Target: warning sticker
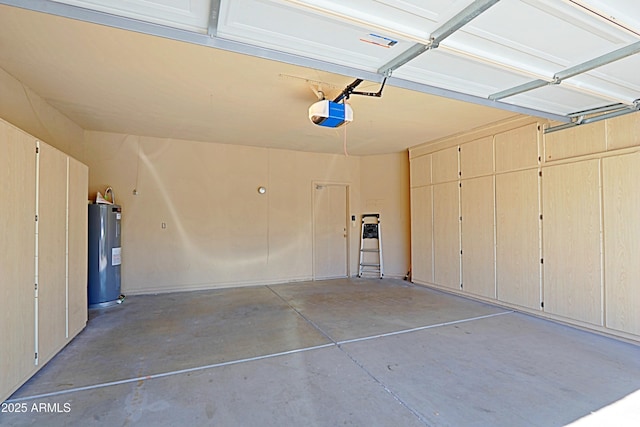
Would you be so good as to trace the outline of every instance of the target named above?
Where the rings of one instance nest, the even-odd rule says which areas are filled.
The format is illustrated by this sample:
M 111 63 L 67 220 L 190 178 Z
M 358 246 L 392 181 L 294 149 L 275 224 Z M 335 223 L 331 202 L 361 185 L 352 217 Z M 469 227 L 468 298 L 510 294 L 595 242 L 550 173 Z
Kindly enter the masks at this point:
M 396 45 L 399 41 L 384 36 L 372 33 L 370 33 L 360 38 L 360 41 L 378 46 L 385 48 L 390 48 Z
M 112 255 L 111 262 L 112 266 L 122 265 L 121 264 L 121 247 L 115 247 L 117 248 L 112 248 Z

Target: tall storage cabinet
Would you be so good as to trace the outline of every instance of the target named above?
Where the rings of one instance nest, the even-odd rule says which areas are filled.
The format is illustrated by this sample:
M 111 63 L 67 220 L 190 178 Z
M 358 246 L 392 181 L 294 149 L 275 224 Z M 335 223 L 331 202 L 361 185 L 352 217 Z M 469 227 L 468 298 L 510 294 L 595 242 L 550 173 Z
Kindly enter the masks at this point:
M 0 119 L 0 174 L 2 181 L 0 188 L 0 226 L 3 237 L 0 241 L 0 320 L 0 401 L 4 400 L 70 341 L 87 323 L 86 267 L 87 251 L 87 210 L 88 167 Z
M 543 209 L 544 223 L 543 227 L 544 281 L 544 293 L 545 311 L 562 316 L 596 325 L 603 325 L 602 318 L 601 228 L 599 159 L 551 166 L 543 170 Z
M 461 215 L 462 276 L 461 287 L 472 294 L 495 298 L 496 294 L 495 279 L 494 244 L 494 179 L 491 175 L 462 181 L 460 185 Z
M 15 388 L 29 377 L 34 370 L 35 346 L 35 306 L 34 302 L 35 252 L 35 215 L 36 163 L 34 139 L 20 131 L 0 121 L 0 176 L 2 184 L 0 188 L 0 225 L 2 232 L 0 243 L 0 400 L 4 400 Z
M 68 284 L 67 301 L 67 326 L 66 335 L 68 340 L 78 334 L 86 325 L 88 319 L 87 304 L 87 285 L 88 231 L 87 204 L 88 182 L 88 167 L 75 159 L 68 157 L 68 185 L 67 198 L 68 202 L 67 229 L 67 280 Z
M 637 131 L 640 115 L 633 114 L 550 133 L 543 132 L 546 125 L 533 118 L 518 118 L 412 148 L 409 153 L 412 182 L 412 269 L 420 271 L 416 265 L 428 248 L 432 248 L 434 274 L 413 275 L 412 281 L 546 317 L 640 342 L 640 206 L 640 138 Z M 427 205 L 414 181 L 426 185 L 427 176 L 432 177 L 433 196 Z M 461 257 L 461 287 L 455 288 L 458 243 Z M 458 202 L 460 207 L 460 228 L 456 222 Z M 456 181 L 461 191 L 456 192 Z
M 496 276 L 497 300 L 538 311 L 541 303 L 540 261 L 540 242 L 539 181 L 539 172 L 537 168 L 496 175 Z
M 66 314 L 64 308 L 66 304 L 66 196 L 67 168 L 65 155 L 52 147 L 40 142 L 39 155 L 38 227 L 38 276 L 37 280 L 38 286 L 37 293 L 38 323 L 37 328 L 38 338 L 37 352 L 40 360 L 50 358 L 57 350 L 59 343 L 64 342 L 66 329 Z
M 606 325 L 610 328 L 640 336 L 640 312 L 639 308 L 640 294 L 640 225 L 637 217 L 640 210 L 640 152 L 632 153 L 603 159 L 602 165 L 603 173 L 603 206 L 604 228 L 607 232 L 604 236 L 604 262 L 605 284 L 616 284 L 605 288 L 605 301 Z

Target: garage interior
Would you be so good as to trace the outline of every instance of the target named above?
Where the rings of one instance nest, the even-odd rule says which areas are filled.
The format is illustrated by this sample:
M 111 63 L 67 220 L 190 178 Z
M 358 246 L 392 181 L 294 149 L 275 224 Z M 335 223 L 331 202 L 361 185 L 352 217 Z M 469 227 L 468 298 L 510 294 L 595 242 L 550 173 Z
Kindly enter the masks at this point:
M 640 12 L 628 2 L 526 0 L 430 2 L 387 1 L 361 2 L 258 0 L 204 1 L 1 0 L 0 5 L 0 105 L 3 185 L 2 190 L 2 367 L 0 423 L 10 425 L 157 425 L 183 423 L 199 425 L 568 425 L 637 424 L 640 383 L 640 227 L 636 215 L 640 208 L 639 61 Z M 122 306 L 86 312 L 86 202 L 110 185 L 122 209 Z M 350 96 L 354 122 L 333 130 L 309 122 L 308 107 L 324 96 L 331 100 L 356 79 L 364 80 L 357 89 L 376 93 L 385 82 L 382 97 Z M 384 278 L 358 278 L 361 216 L 379 212 L 384 252 Z

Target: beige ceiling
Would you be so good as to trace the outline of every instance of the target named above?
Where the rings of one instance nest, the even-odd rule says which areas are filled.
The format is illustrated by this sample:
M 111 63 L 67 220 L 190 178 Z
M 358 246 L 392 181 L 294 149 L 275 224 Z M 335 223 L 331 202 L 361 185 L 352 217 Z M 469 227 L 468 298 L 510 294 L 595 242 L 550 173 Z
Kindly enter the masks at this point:
M 337 95 L 353 78 L 230 52 L 93 24 L 7 6 L 0 6 L 0 67 L 37 93 L 81 127 L 90 130 L 318 152 L 342 153 L 345 134 L 348 154 L 365 155 L 398 152 L 412 146 L 511 117 L 514 113 L 389 86 L 385 87 L 382 99 L 354 96 L 350 99 L 354 112 L 354 122 L 336 130 L 311 125 L 307 117 L 309 105 L 318 100 L 311 89 L 322 81 L 322 88 L 329 97 Z M 357 89 L 377 91 L 380 84 L 365 82 Z

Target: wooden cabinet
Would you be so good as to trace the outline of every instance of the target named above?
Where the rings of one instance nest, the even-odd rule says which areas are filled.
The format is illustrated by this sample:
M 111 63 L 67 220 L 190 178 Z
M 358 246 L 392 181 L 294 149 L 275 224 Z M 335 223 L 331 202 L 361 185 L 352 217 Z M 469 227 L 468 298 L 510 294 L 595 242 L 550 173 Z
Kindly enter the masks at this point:
M 2 235 L 0 244 L 0 403 L 4 399 L 31 375 L 34 369 L 35 353 L 35 306 L 34 302 L 35 284 L 35 240 L 36 162 L 34 138 L 0 121 L 0 176 L 2 184 L 0 188 L 0 224 Z
M 640 340 L 640 137 L 637 131 L 640 115 L 627 115 L 543 135 L 541 123 L 534 119 L 518 120 L 439 141 L 434 146 L 424 145 L 411 150 L 410 155 L 421 155 L 416 160 L 432 156 L 428 172 L 425 160 L 411 162 L 412 186 L 412 244 L 414 281 L 448 288 L 453 292 L 499 302 L 506 306 L 634 340 Z M 419 269 L 418 260 L 428 255 L 433 261 L 431 271 Z M 433 180 L 429 188 L 424 178 L 429 171 Z M 414 186 L 413 182 L 423 183 L 424 187 Z
M 640 134 L 637 130 L 640 126 L 640 115 L 636 114 L 628 114 L 608 120 L 606 124 L 607 140 L 607 150 L 611 150 L 640 145 Z
M 542 183 L 543 195 L 544 310 L 550 313 L 596 325 L 602 325 L 602 303 L 601 256 L 600 237 L 601 233 L 600 218 L 600 159 L 595 159 L 576 163 L 564 164 L 543 169 Z
M 532 309 L 539 310 L 541 300 L 540 265 L 540 236 L 539 229 L 540 217 L 538 195 L 538 169 L 532 169 L 496 175 L 496 266 L 497 300 Z
M 87 204 L 88 175 L 86 166 L 7 123 L 0 120 L 0 172 L 3 184 L 0 188 L 0 223 L 3 237 L 0 241 L 0 315 L 2 320 L 0 331 L 0 401 L 4 400 L 62 348 L 86 325 L 87 315 L 86 281 L 87 273 Z
M 462 281 L 464 291 L 490 298 L 496 298 L 495 281 L 494 236 L 494 176 L 486 176 L 462 181 L 460 189 L 461 203 L 461 213 Z
M 536 167 L 539 163 L 539 132 L 537 123 L 533 123 L 528 125 L 500 133 L 495 135 L 495 152 L 496 172 L 504 172 Z
M 67 156 L 50 146 L 40 143 L 39 171 L 38 212 L 38 288 L 37 292 L 38 322 L 38 363 L 46 362 L 59 350 L 59 346 L 66 341 L 66 220 Z
M 432 174 L 432 184 L 441 183 L 453 181 L 459 179 L 458 158 L 458 146 L 452 147 L 439 151 L 433 153 L 432 156 L 431 168 Z
M 481 176 L 490 175 L 494 172 L 494 161 L 493 136 L 489 136 L 460 145 L 460 177 L 463 179 Z
M 638 220 L 640 209 L 640 152 L 603 159 L 603 205 L 604 227 L 605 278 L 606 326 L 619 331 L 640 335 L 640 313 L 638 307 L 640 299 L 640 224 Z
M 68 195 L 67 238 L 68 242 L 67 253 L 67 289 L 68 301 L 67 324 L 67 338 L 73 337 L 85 327 L 88 319 L 87 304 L 87 268 L 88 250 L 87 241 L 88 225 L 87 204 L 88 182 L 88 167 L 75 159 L 68 157 Z
M 411 228 L 412 232 L 411 247 L 411 266 L 412 280 L 425 283 L 433 283 L 433 233 L 432 222 L 433 220 L 432 186 L 424 186 L 411 189 Z
M 433 229 L 434 267 L 434 283 L 453 289 L 460 289 L 460 248 L 459 225 L 459 192 L 458 181 L 433 186 L 433 215 L 434 224 L 438 224 Z
M 600 121 L 584 126 L 579 126 L 556 132 L 548 133 L 544 135 L 544 145 L 546 161 L 552 161 L 562 159 L 566 159 L 588 154 L 604 152 L 606 149 L 606 121 Z
M 423 155 L 423 156 L 412 158 L 410 162 L 411 166 L 410 171 L 410 185 L 412 188 L 431 184 L 431 155 Z

